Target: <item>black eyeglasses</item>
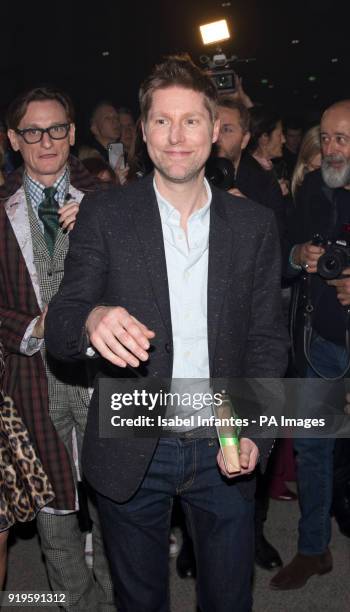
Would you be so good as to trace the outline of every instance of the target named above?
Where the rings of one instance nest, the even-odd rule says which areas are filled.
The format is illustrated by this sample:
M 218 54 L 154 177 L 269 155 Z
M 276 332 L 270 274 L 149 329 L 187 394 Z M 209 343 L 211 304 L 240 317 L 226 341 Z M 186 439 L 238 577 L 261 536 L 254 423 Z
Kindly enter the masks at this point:
M 15 132 L 22 137 L 27 144 L 34 144 L 39 142 L 42 140 L 44 133 L 47 133 L 51 139 L 56 140 L 60 140 L 66 138 L 68 134 L 70 127 L 71 123 L 66 123 L 64 124 L 59 124 L 51 126 L 47 128 L 41 128 L 37 127 L 21 129 L 15 129 Z

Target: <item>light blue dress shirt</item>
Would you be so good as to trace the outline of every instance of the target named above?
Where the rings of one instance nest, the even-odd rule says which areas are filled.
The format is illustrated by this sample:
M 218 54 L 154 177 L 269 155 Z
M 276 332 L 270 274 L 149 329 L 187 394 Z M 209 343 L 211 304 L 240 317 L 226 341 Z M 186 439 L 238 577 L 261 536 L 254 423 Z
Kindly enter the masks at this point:
M 187 233 L 180 227 L 180 213 L 159 193 L 154 179 L 154 184 L 161 220 L 163 234 L 168 280 L 173 338 L 173 379 L 202 379 L 188 384 L 175 380 L 172 386 L 172 392 L 183 392 L 210 393 L 209 366 L 207 308 L 210 207 L 212 196 L 210 186 L 206 180 L 207 201 L 205 205 L 190 216 L 187 223 Z M 201 416 L 205 418 L 211 416 L 212 412 L 210 407 L 201 408 Z M 183 417 L 189 414 L 188 409 L 178 407 L 175 412 Z M 167 410 L 167 416 L 172 416 L 171 411 Z

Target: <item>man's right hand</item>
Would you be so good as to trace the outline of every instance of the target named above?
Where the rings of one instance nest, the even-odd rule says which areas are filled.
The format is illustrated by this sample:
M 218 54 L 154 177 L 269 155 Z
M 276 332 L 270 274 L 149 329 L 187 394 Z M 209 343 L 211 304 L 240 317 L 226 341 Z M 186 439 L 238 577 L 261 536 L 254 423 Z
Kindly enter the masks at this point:
M 87 319 L 86 324 L 86 328 L 91 345 L 100 353 L 100 355 L 118 367 L 128 367 L 126 366 L 138 367 L 141 361 L 147 361 L 149 357 L 148 352 L 150 345 L 149 340 L 155 337 L 155 333 L 121 307 L 114 307 L 98 306 L 92 310 Z
M 350 393 L 346 393 L 345 399 L 346 403 L 344 407 L 344 412 L 349 415 L 350 415 Z
M 311 241 L 301 244 L 297 245 L 293 253 L 293 263 L 297 265 L 301 266 L 309 273 L 315 273 L 317 270 L 317 264 L 319 257 L 326 251 L 323 247 L 314 245 Z
M 117 178 L 117 184 L 124 185 L 126 184 L 129 170 L 130 169 L 128 165 L 125 165 L 125 161 L 124 154 L 123 154 L 118 157 L 114 170 L 115 173 Z

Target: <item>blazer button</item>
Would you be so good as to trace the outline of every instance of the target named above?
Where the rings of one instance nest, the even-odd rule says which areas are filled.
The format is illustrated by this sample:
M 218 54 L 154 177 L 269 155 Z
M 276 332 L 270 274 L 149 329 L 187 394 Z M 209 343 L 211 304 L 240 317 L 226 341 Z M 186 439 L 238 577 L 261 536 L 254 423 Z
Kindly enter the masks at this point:
M 166 352 L 170 354 L 171 352 L 171 345 L 170 343 L 166 343 L 165 346 L 165 348 Z

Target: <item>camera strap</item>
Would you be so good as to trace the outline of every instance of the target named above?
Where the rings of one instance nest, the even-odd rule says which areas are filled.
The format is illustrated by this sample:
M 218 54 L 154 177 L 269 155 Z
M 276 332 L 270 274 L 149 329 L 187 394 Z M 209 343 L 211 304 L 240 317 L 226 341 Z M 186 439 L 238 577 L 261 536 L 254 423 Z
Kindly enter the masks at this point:
M 306 273 L 302 276 L 305 284 L 305 296 L 306 300 L 304 310 L 304 331 L 303 329 L 304 353 L 307 361 L 309 365 L 318 376 L 324 380 L 333 381 L 342 380 L 350 368 L 350 336 L 349 332 L 350 314 L 350 306 L 346 307 L 345 346 L 347 353 L 347 363 L 342 373 L 335 377 L 327 377 L 322 374 L 312 362 L 311 355 L 311 347 L 313 332 L 312 321 L 314 310 L 314 306 L 311 299 L 311 274 Z

